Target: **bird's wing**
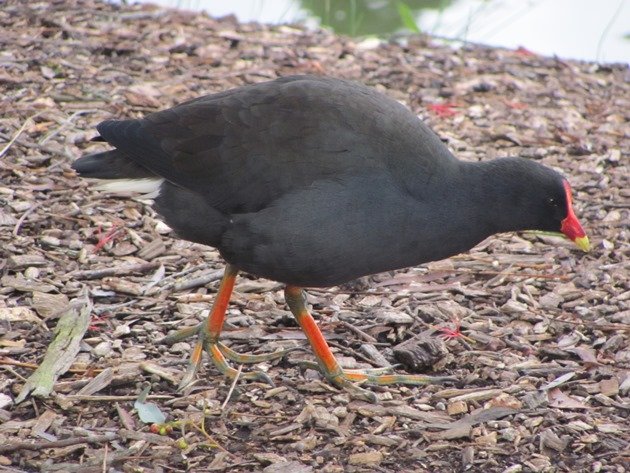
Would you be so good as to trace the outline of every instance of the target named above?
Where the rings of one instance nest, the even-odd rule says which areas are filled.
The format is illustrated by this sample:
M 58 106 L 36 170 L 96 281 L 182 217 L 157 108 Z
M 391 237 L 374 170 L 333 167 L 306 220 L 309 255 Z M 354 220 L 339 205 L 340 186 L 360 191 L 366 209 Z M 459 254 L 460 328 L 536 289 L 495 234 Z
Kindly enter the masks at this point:
M 225 213 L 239 213 L 257 211 L 293 189 L 309 186 L 319 179 L 340 179 L 366 170 L 388 169 L 388 155 L 406 145 L 404 137 L 412 133 L 419 123 L 406 108 L 372 89 L 349 82 L 309 76 L 297 76 L 249 86 L 199 98 L 137 120 L 107 121 L 100 124 L 98 129 L 104 139 L 141 166 L 179 186 L 190 189 L 204 196 L 208 204 Z

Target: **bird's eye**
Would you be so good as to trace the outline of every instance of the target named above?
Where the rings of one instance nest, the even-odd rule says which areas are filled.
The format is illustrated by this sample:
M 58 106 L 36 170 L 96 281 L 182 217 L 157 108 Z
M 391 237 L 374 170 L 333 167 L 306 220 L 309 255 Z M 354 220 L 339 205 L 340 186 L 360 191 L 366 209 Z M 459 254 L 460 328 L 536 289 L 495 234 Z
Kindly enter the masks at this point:
M 547 199 L 547 203 L 550 205 L 556 205 L 556 199 L 551 197 Z

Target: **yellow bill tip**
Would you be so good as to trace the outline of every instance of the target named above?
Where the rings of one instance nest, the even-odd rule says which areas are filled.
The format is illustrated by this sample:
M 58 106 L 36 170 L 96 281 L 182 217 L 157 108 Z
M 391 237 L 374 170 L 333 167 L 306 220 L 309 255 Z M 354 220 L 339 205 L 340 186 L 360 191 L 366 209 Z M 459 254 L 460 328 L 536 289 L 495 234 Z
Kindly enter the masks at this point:
M 579 237 L 575 238 L 574 242 L 578 248 L 585 252 L 589 252 L 590 248 L 590 244 L 589 240 L 587 236 L 582 236 L 584 237 Z

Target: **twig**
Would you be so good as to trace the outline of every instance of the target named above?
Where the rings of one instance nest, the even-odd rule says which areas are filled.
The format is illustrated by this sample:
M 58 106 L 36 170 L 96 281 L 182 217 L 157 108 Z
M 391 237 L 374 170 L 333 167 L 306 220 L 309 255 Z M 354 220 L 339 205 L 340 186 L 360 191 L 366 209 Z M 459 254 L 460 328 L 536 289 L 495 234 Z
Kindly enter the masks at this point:
M 23 124 L 2 150 L 0 150 L 0 157 L 2 157 L 19 137 L 28 125 L 32 122 L 34 118 L 38 116 L 42 112 L 40 112 L 26 119 Z
M 241 374 L 243 365 L 241 363 L 238 367 L 238 368 L 237 372 L 233 380 L 227 395 L 222 405 L 221 406 L 221 410 L 223 410 L 226 406 L 233 392 Z
M 0 357 L 0 366 L 4 365 L 11 366 L 15 366 L 28 369 L 35 370 L 40 366 L 35 363 L 21 362 L 8 358 L 4 357 Z M 68 372 L 73 373 L 78 373 L 82 374 L 87 372 L 99 374 L 104 368 L 95 368 L 91 367 L 87 368 L 74 368 L 72 367 L 68 369 Z
M 589 328 L 593 330 L 610 331 L 621 331 L 630 332 L 630 324 L 618 323 L 599 324 L 597 323 L 588 323 L 583 320 L 567 320 L 554 317 L 548 314 L 544 314 L 550 322 L 559 323 L 576 326 L 579 326 L 587 324 Z M 537 313 L 542 314 L 542 310 Z M 564 312 L 565 315 L 569 313 Z
M 54 147 L 43 144 L 38 144 L 20 139 L 16 139 L 15 142 L 21 146 L 33 149 L 37 149 L 45 153 L 53 155 L 59 155 L 64 157 L 70 161 L 74 160 L 76 157 L 65 151 L 57 149 Z M 60 161 L 51 165 L 48 169 L 49 171 L 64 162 L 60 160 Z M 0 132 L 0 138 L 6 139 L 10 139 L 10 137 L 4 133 Z
M 196 265 L 183 270 L 164 277 L 159 285 L 162 286 L 172 279 L 177 279 L 188 274 L 204 269 L 208 269 L 209 265 L 206 263 Z M 174 284 L 173 282 L 169 284 Z
M 0 453 L 5 453 L 20 450 L 30 450 L 35 451 L 54 448 L 60 448 L 85 443 L 95 444 L 100 443 L 113 441 L 119 438 L 119 434 L 115 432 L 112 432 L 101 435 L 82 437 L 74 437 L 66 439 L 54 441 L 36 442 L 15 442 L 0 446 Z
M 506 276 L 520 278 L 526 278 L 545 279 L 565 281 L 570 280 L 571 276 L 563 274 L 555 274 L 533 273 L 519 273 L 513 272 L 491 271 L 484 271 L 486 270 L 471 272 L 473 271 L 452 271 L 454 272 L 458 272 L 462 274 L 487 275 L 488 276 Z
M 360 337 L 369 342 L 373 343 L 377 343 L 378 341 L 377 339 L 350 323 L 342 320 L 343 321 L 340 321 L 342 325 L 352 331 Z
M 181 282 L 173 284 L 173 291 L 177 292 L 202 286 L 221 279 L 223 275 L 224 271 L 222 270 L 215 270 L 198 277 Z
M 329 344 L 341 350 L 342 352 L 351 353 L 354 358 L 357 358 L 373 366 L 376 361 L 358 352 L 349 346 L 345 346 L 332 340 L 328 340 Z
M 102 466 L 102 471 L 103 473 L 107 473 L 107 461 L 108 447 L 108 443 L 105 443 L 104 450 Z
M 36 363 L 32 363 L 20 362 L 12 359 L 6 358 L 2 357 L 4 358 L 0 358 L 0 365 L 10 365 L 25 368 L 34 369 L 32 370 L 37 369 L 38 365 Z
M 44 201 L 41 201 L 33 205 L 22 214 L 22 215 L 18 220 L 13 230 L 13 236 L 17 236 L 19 234 L 20 228 L 27 216 L 40 207 L 44 205 L 49 205 L 56 202 L 66 198 L 64 197 L 59 197 L 52 199 L 48 199 Z
M 205 436 L 208 442 L 212 445 L 231 456 L 235 456 L 218 443 L 212 436 L 208 434 L 205 428 L 205 415 L 207 411 L 207 405 L 204 409 L 201 419 L 200 425 L 198 425 L 192 421 L 187 422 L 190 426 Z
M 16 379 L 20 379 L 21 381 L 26 382 L 27 379 L 18 373 L 10 367 L 8 367 L 8 366 L 3 369 L 11 373 Z
M 143 273 L 154 269 L 159 266 L 159 262 L 149 262 L 145 263 L 123 265 L 116 267 L 103 268 L 94 270 L 75 271 L 69 274 L 76 279 L 99 279 L 105 277 L 126 275 L 137 272 Z
M 84 114 L 97 113 L 100 111 L 96 109 L 82 109 L 74 111 L 71 116 L 67 117 L 63 117 L 59 120 L 56 115 L 52 115 L 51 118 L 61 125 L 54 130 L 50 132 L 39 141 L 39 144 L 44 144 L 63 130 L 67 128 L 75 125 L 73 122 L 74 119 Z
M 125 395 L 116 396 L 114 395 L 69 395 L 64 397 L 67 400 L 106 402 L 131 401 L 135 401 L 139 396 Z M 169 400 L 173 399 L 173 396 L 165 395 L 150 395 L 145 398 L 148 400 Z

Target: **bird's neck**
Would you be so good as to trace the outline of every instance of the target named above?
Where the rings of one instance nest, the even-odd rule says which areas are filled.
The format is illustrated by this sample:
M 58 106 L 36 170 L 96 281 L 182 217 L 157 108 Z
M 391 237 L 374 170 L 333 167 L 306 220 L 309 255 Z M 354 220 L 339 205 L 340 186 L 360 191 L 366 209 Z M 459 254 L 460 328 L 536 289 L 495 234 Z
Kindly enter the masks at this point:
M 449 161 L 447 171 L 435 173 L 424 187 L 418 186 L 418 193 L 414 211 L 407 213 L 412 221 L 408 226 L 418 244 L 418 260 L 423 262 L 443 259 L 467 251 L 488 237 L 496 233 L 516 230 L 513 211 L 507 202 L 516 191 L 508 188 L 503 175 L 509 167 L 501 160 L 475 163 L 458 161 L 454 164 Z
M 460 208 L 462 214 L 467 214 L 482 224 L 478 225 L 486 234 L 483 238 L 495 233 L 524 230 L 529 228 L 526 216 L 519 215 L 521 208 L 519 204 L 522 196 L 529 191 L 533 183 L 529 182 L 520 165 L 525 161 L 521 158 L 501 158 L 495 160 L 480 162 L 460 162 L 459 172 L 455 174 L 453 185 L 462 190 L 459 194 L 459 201 L 456 205 Z

